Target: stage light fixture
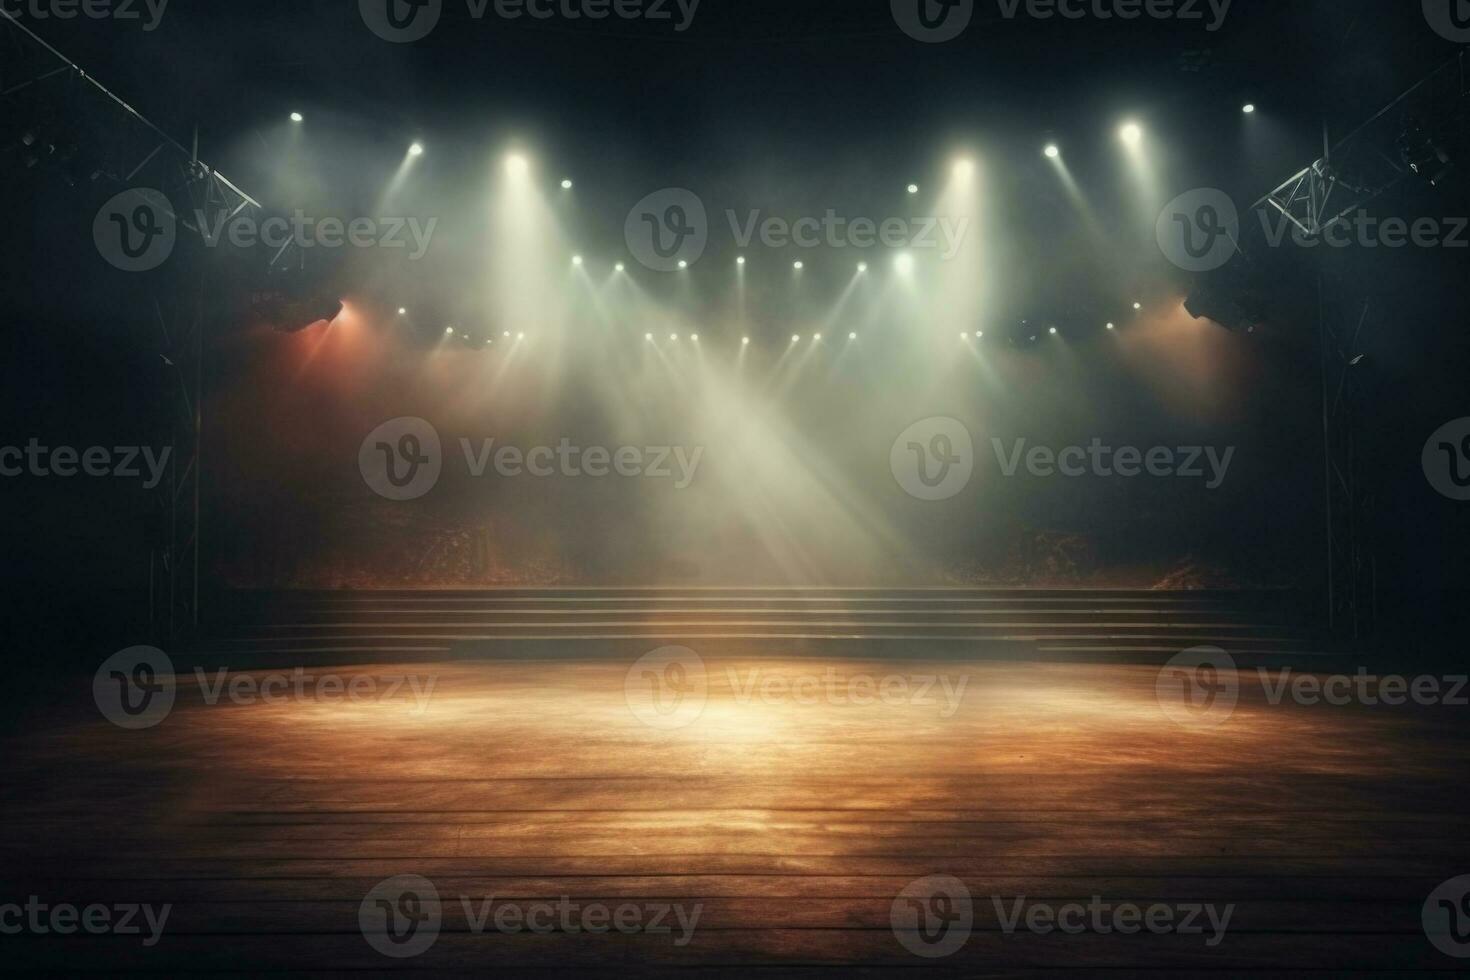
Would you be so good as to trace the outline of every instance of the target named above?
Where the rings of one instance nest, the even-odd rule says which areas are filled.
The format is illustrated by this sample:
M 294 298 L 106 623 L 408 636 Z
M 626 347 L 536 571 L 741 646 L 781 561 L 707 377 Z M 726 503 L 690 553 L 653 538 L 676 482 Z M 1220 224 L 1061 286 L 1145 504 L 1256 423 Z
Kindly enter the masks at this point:
M 625 263 L 620 262 L 615 265 L 615 271 L 620 273 L 625 271 Z
M 453 336 L 455 333 L 455 329 L 451 326 L 445 328 L 445 336 Z
M 976 331 L 975 334 L 976 339 L 983 339 L 984 335 L 983 331 Z
M 409 149 L 409 155 L 416 157 L 421 156 L 426 151 L 420 142 L 414 142 Z
M 822 334 L 818 333 L 813 336 L 813 342 L 820 342 L 822 339 Z
M 1048 329 L 1051 335 L 1058 335 L 1058 328 L 1054 326 Z
M 1054 144 L 1048 144 L 1043 151 L 1048 158 L 1054 159 L 1058 158 L 1060 154 L 1059 147 Z
M 512 335 L 510 331 L 505 331 L 503 335 L 504 339 L 510 339 Z
M 561 183 L 561 187 L 565 190 L 569 190 L 573 189 L 574 185 L 573 181 L 569 179 L 564 179 Z
M 575 255 L 572 259 L 573 265 L 579 267 L 583 265 L 583 258 L 579 255 Z
M 907 188 L 907 192 L 911 195 L 915 195 L 919 193 L 920 187 L 916 184 L 909 184 Z
M 522 332 L 518 334 L 517 339 L 519 340 L 523 340 L 526 338 L 526 334 Z
M 959 334 L 959 338 L 963 341 L 967 341 L 969 338 L 968 334 L 963 332 Z
M 749 337 L 743 337 L 742 340 L 742 346 L 748 346 L 751 342 Z
M 679 337 L 677 333 L 675 333 L 670 335 L 670 341 L 678 341 Z
M 697 343 L 700 339 L 698 334 L 692 334 L 690 339 L 693 342 Z
M 796 261 L 793 267 L 795 270 L 800 271 L 804 269 L 804 262 L 800 261 Z
M 1133 302 L 1133 309 L 1136 311 L 1141 311 L 1143 307 L 1141 302 Z
M 654 337 L 652 333 L 645 333 L 645 340 L 649 342 L 653 341 Z
M 799 335 L 792 335 L 792 344 L 799 343 L 801 339 Z
M 685 271 L 688 267 L 688 262 L 685 260 L 680 260 L 678 263 L 678 268 Z
M 868 264 L 865 262 L 860 262 L 857 267 L 857 271 L 860 273 L 866 273 L 868 270 Z
M 1242 112 L 1246 114 L 1253 114 L 1256 110 L 1256 106 L 1252 103 L 1246 103 L 1242 108 Z
M 1116 329 L 1114 322 L 1108 322 L 1106 325 L 1106 330 L 1112 331 Z
M 739 266 L 745 266 L 747 259 L 743 256 L 738 256 L 735 263 Z
M 858 338 L 858 334 L 855 332 L 849 332 L 849 340 L 855 340 Z
M 1120 136 L 1123 142 L 1131 147 L 1140 144 L 1142 137 L 1142 129 L 1137 123 L 1125 123 L 1120 130 Z
M 292 112 L 290 116 L 291 122 L 298 123 L 304 122 L 304 117 L 302 113 L 298 112 Z

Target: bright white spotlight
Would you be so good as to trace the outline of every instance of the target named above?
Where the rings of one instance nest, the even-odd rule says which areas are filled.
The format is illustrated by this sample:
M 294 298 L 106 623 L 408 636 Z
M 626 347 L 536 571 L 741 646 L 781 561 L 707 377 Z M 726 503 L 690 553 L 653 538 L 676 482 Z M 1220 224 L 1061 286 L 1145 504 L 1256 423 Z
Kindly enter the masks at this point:
M 899 273 L 907 275 L 913 271 L 914 265 L 914 260 L 912 255 L 906 253 L 902 253 L 895 257 L 895 267 Z
M 916 184 L 909 184 L 907 188 L 907 192 L 911 195 L 915 195 L 919 193 L 920 187 Z
M 984 335 L 983 331 L 976 331 L 975 334 L 976 339 L 983 339 Z
M 748 346 L 751 342 L 749 337 L 743 337 L 742 340 L 742 346 Z
M 1058 146 L 1054 144 L 1048 144 L 1043 151 L 1048 158 L 1055 159 L 1061 154 Z
M 654 337 L 652 333 L 645 333 L 645 340 L 650 342 L 653 341 Z
M 412 156 L 417 157 L 423 155 L 425 150 L 422 144 L 418 142 L 414 142 L 410 147 L 408 152 Z
M 569 190 L 573 189 L 574 185 L 573 181 L 569 179 L 564 179 L 561 183 L 561 187 L 565 190 Z
M 804 262 L 800 261 L 796 261 L 793 266 L 795 270 L 799 271 L 804 269 Z
M 1049 333 L 1052 335 L 1056 335 L 1058 332 L 1058 328 L 1054 326 L 1049 329 Z
M 503 335 L 504 339 L 510 339 L 512 335 L 510 331 L 505 331 Z
M 522 332 L 518 334 L 517 339 L 519 340 L 523 340 L 526 338 L 526 334 Z
M 868 270 L 868 264 L 865 262 L 860 262 L 857 267 L 858 273 L 866 273 Z
M 680 260 L 678 264 L 678 269 L 684 270 L 688 268 L 688 264 L 687 260 Z
M 579 255 L 575 255 L 572 259 L 573 265 L 579 267 L 583 265 L 583 257 Z
M 1123 125 L 1120 130 L 1120 137 L 1124 143 L 1130 146 L 1135 146 L 1139 144 L 1142 138 L 1142 129 L 1138 124 L 1129 122 Z
M 692 334 L 690 339 L 693 342 L 697 343 L 700 339 L 698 334 Z
M 792 335 L 792 344 L 799 343 L 801 339 L 799 335 Z
M 455 329 L 451 326 L 445 328 L 445 336 L 453 336 L 455 333 Z
M 822 334 L 818 333 L 813 336 L 813 342 L 820 342 L 822 339 Z
M 1133 309 L 1140 312 L 1143 307 L 1141 302 L 1133 302 Z
M 740 266 L 745 266 L 747 259 L 743 256 L 739 256 L 736 260 L 736 264 Z
M 1116 329 L 1114 322 L 1108 322 L 1106 325 L 1106 330 L 1112 331 Z
M 408 312 L 406 308 L 400 307 L 398 310 L 398 315 L 402 316 L 406 316 Z
M 849 332 L 849 340 L 855 340 L 858 338 L 858 334 L 855 332 Z
M 620 262 L 615 265 L 615 271 L 620 272 L 620 273 L 625 271 L 625 267 L 624 263 Z
M 291 121 L 295 123 L 300 123 L 304 121 L 304 117 L 302 113 L 298 112 L 291 112 L 290 117 Z
M 670 335 L 670 341 L 678 341 L 679 337 L 677 333 L 675 333 Z
M 959 339 L 965 341 L 969 339 L 968 334 L 963 332 L 959 334 Z
M 523 177 L 529 172 L 529 164 L 526 158 L 519 154 L 512 154 L 506 158 L 506 167 L 508 172 L 515 177 Z
M 1246 103 L 1242 108 L 1242 112 L 1246 114 L 1253 114 L 1256 110 L 1256 106 L 1252 103 Z

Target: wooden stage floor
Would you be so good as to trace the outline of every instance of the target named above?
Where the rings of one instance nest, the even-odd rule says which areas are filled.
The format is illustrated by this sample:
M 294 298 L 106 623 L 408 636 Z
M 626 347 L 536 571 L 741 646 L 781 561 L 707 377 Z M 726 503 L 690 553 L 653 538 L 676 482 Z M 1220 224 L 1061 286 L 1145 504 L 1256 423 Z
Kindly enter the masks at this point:
M 80 684 L 86 714 L 53 709 L 0 746 L 7 796 L 0 903 L 90 906 L 170 908 L 155 943 L 142 910 L 140 934 L 60 935 L 44 925 L 1 937 L 6 967 L 159 971 L 440 970 L 525 976 L 575 973 L 859 976 L 920 971 L 999 976 L 1111 975 L 1390 975 L 1466 969 L 1427 939 L 1420 912 L 1437 885 L 1470 871 L 1466 806 L 1466 708 L 1272 704 L 1256 673 L 1241 671 L 1239 701 L 1229 718 L 1160 699 L 1157 666 L 729 656 L 707 651 L 702 661 L 470 661 L 340 669 L 335 676 L 359 683 L 357 699 L 311 682 L 261 703 L 246 692 L 211 705 L 193 677 L 181 677 L 171 713 L 153 728 L 129 732 L 102 720 Z M 1043 931 L 1053 915 L 1079 929 Z

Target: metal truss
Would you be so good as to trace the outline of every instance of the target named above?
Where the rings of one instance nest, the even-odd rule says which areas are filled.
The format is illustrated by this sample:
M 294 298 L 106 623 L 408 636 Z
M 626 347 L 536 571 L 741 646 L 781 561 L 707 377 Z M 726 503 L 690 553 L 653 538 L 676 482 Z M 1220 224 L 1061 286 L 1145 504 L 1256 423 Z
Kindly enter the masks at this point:
M 155 499 L 155 532 L 149 555 L 150 624 L 159 642 L 178 643 L 199 627 L 203 476 L 203 407 L 207 337 L 212 316 L 223 305 L 224 285 L 204 243 L 211 224 L 261 212 L 260 202 L 199 158 L 197 132 L 187 148 L 0 7 L 0 17 L 12 28 L 0 42 L 0 103 L 21 125 L 34 124 L 31 138 L 45 144 L 36 148 L 52 155 L 68 180 L 160 190 L 174 208 L 177 225 L 193 235 L 180 234 L 181 245 L 192 237 L 199 248 L 180 249 L 150 282 L 158 328 L 157 351 L 170 376 L 165 437 L 171 441 L 170 469 Z M 290 261 L 284 250 L 274 261 Z

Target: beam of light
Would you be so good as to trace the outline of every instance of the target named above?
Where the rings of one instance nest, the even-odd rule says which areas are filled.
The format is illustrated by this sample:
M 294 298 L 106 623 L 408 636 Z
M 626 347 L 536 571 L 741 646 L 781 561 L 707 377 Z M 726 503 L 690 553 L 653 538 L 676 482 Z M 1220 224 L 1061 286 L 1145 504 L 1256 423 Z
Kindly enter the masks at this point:
M 951 177 L 939 195 L 933 214 L 938 219 L 939 243 L 927 260 L 932 267 L 933 290 L 922 290 L 923 316 L 936 330 L 968 333 L 982 316 L 991 279 L 991 271 L 982 244 L 986 237 L 981 227 L 984 174 L 972 155 L 966 154 L 951 169 Z M 913 258 L 905 252 L 898 264 L 900 275 L 912 275 Z
M 1059 151 L 1055 154 L 1048 153 L 1049 160 L 1068 197 L 1083 223 L 1094 244 L 1101 246 L 1106 242 L 1106 237 L 1101 225 L 1093 209 L 1080 188 Z

